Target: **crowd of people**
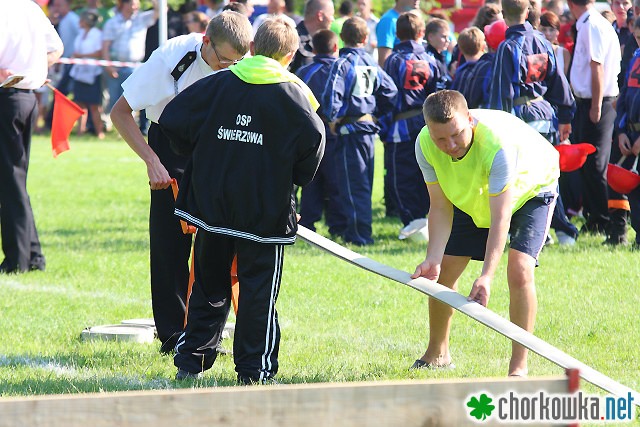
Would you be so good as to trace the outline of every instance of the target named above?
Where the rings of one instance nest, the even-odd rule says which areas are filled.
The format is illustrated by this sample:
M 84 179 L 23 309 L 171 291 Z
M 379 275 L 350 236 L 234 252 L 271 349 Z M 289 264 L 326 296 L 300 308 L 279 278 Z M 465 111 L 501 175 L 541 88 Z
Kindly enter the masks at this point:
M 89 112 L 78 126 L 78 133 L 90 132 L 103 139 L 108 120 L 147 167 L 151 196 L 150 219 L 150 261 L 153 314 L 163 353 L 175 352 L 178 379 L 195 378 L 213 364 L 230 304 L 229 273 L 236 257 L 241 289 L 234 348 L 239 383 L 267 383 L 278 372 L 279 331 L 275 307 L 283 263 L 283 246 L 295 242 L 296 222 L 311 229 L 324 217 L 331 235 L 354 245 L 374 244 L 372 199 L 375 140 L 384 142 L 384 190 L 387 214 L 401 219 L 400 240 L 428 230 L 430 241 L 426 259 L 413 273 L 453 287 L 470 259 L 484 260 L 483 272 L 476 281 L 469 299 L 487 305 L 491 280 L 510 232 L 511 321 L 533 331 L 536 309 L 533 273 L 542 246 L 550 243 L 549 226 L 561 244 L 573 245 L 581 233 L 603 233 L 608 244 L 626 244 L 627 222 L 640 231 L 640 188 L 621 195 L 607 186 L 607 165 L 611 162 L 634 168 L 640 151 L 640 110 L 636 95 L 639 81 L 640 0 L 613 0 L 609 16 L 596 10 L 592 0 L 552 0 L 543 7 L 534 0 L 508 0 L 482 5 L 471 25 L 454 37 L 453 25 L 443 13 L 421 11 L 418 0 L 400 0 L 378 20 L 372 12 L 370 0 L 342 1 L 337 10 L 332 0 L 307 0 L 301 17 L 287 0 L 270 0 L 265 14 L 256 14 L 251 1 L 185 3 L 179 11 L 168 11 L 169 41 L 158 47 L 158 4 L 142 12 L 138 0 L 121 0 L 110 10 L 94 0 L 74 12 L 68 0 L 51 0 L 38 51 L 56 75 L 54 84 Z M 45 266 L 25 186 L 31 130 L 20 134 L 20 176 L 4 179 L 15 184 L 0 191 L 2 210 L 3 273 L 43 270 Z M 412 368 L 451 367 L 448 343 L 451 310 L 431 302 L 429 347 Z M 16 107 L 28 109 L 40 127 L 51 118 L 39 76 L 0 90 L 2 98 L 21 98 L 21 104 L 0 104 L 13 117 Z M 579 171 L 560 174 L 554 144 L 591 143 L 596 149 Z M 176 215 L 201 229 L 195 240 L 195 284 L 187 308 L 191 236 L 183 234 Z M 514 344 L 509 375 L 527 375 L 527 350 Z M 21 63 L 17 58 L 0 58 L 2 81 Z M 59 57 L 110 61 L 108 66 L 81 63 L 55 63 Z M 586 219 L 580 231 L 569 218 L 581 214 Z M 176 203 L 169 185 L 175 179 L 181 189 Z M 212 136 L 225 144 L 197 144 Z M 30 100 L 33 91 L 39 98 L 39 108 Z

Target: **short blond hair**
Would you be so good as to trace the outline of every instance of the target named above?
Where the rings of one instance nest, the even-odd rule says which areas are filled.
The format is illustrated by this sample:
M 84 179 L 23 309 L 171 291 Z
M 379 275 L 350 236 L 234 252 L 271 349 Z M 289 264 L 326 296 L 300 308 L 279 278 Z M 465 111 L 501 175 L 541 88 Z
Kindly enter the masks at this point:
M 454 90 L 443 90 L 431 94 L 426 99 L 423 106 L 423 114 L 426 122 L 441 123 L 447 123 L 454 117 L 456 113 L 469 113 L 467 102 L 461 93 Z
M 267 19 L 258 29 L 254 38 L 254 50 L 255 55 L 262 55 L 273 59 L 279 61 L 287 55 L 298 50 L 299 43 L 299 39 L 297 31 L 290 23 L 279 17 L 276 17 L 271 19 Z
M 249 49 L 250 43 L 252 39 L 253 32 L 251 24 L 246 16 L 233 11 L 224 11 L 213 18 L 209 23 L 206 30 L 206 35 L 211 39 L 214 44 L 228 43 L 237 53 L 245 54 Z

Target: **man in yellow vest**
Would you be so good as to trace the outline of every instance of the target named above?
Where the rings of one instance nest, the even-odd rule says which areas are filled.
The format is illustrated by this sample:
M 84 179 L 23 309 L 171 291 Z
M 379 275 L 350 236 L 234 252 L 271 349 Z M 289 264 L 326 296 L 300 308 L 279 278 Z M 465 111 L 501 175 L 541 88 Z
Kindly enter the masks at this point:
M 491 283 L 510 233 L 507 274 L 510 296 L 510 320 L 527 331 L 533 331 L 537 308 L 534 280 L 534 270 L 548 231 L 557 195 L 556 188 L 559 171 L 558 153 L 540 134 L 513 115 L 495 110 L 469 110 L 465 99 L 459 92 L 446 90 L 429 95 L 422 108 L 427 126 L 420 132 L 416 145 L 416 156 L 426 182 L 431 201 L 429 216 L 429 241 L 426 258 L 416 269 L 413 278 L 422 277 L 436 281 L 455 290 L 457 282 L 471 259 L 484 261 L 481 275 L 475 280 L 468 299 L 486 306 L 489 300 Z M 429 305 L 429 343 L 425 354 L 413 364 L 411 369 L 453 367 L 449 348 L 449 333 L 453 309 L 430 298 Z M 511 359 L 508 376 L 527 376 L 527 349 L 513 342 Z

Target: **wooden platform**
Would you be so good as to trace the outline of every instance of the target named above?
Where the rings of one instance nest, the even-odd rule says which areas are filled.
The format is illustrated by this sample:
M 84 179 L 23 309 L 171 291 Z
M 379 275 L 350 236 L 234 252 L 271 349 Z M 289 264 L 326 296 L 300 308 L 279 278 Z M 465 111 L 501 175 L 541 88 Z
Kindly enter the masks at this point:
M 186 426 L 254 426 L 265 427 L 320 426 L 341 427 L 346 426 L 409 427 L 478 425 L 468 416 L 469 410 L 465 405 L 471 395 L 478 396 L 483 392 L 498 395 L 509 391 L 532 393 L 543 390 L 549 393 L 567 393 L 569 389 L 569 377 L 552 377 L 532 379 L 486 379 L 462 380 L 371 382 L 212 388 L 69 395 L 54 395 L 23 398 L 0 398 L 0 427 L 165 427 Z M 481 425 L 493 425 L 484 421 Z

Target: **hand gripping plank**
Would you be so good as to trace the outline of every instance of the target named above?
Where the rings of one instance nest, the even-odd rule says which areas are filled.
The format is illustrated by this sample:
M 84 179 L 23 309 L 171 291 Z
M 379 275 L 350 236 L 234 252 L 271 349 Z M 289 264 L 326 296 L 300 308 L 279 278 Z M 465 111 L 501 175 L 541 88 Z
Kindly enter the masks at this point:
M 410 274 L 380 263 L 350 250 L 302 226 L 298 225 L 298 231 L 297 235 L 305 241 L 318 247 L 337 257 L 356 265 L 366 270 L 408 286 L 440 301 L 463 313 L 504 336 L 518 343 L 559 366 L 566 369 L 578 369 L 581 377 L 586 381 L 610 393 L 620 397 L 627 397 L 628 393 L 632 394 L 635 404 L 640 407 L 640 394 L 597 371 L 516 325 L 483 306 L 474 302 L 470 302 L 462 295 L 444 286 L 425 278 L 411 279 Z

